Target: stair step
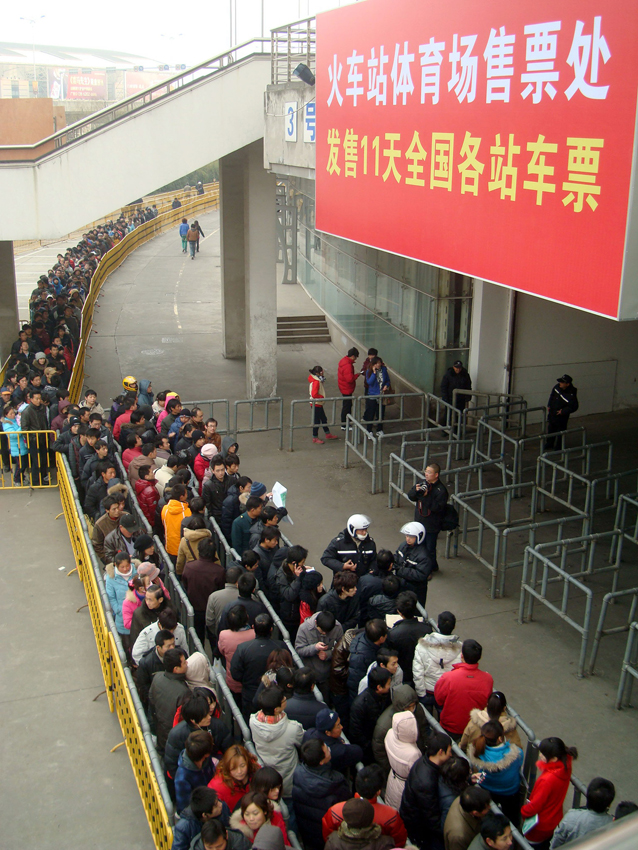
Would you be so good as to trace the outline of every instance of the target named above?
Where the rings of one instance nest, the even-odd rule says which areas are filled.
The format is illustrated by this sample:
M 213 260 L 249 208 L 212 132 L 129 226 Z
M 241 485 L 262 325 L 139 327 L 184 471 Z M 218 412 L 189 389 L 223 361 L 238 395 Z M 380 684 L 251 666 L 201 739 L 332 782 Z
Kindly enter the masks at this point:
M 314 323 L 319 323 L 326 324 L 326 317 L 323 315 L 303 316 L 292 316 L 278 317 L 277 320 L 278 325 Z
M 283 331 L 281 330 L 277 331 L 278 338 L 287 338 L 293 336 L 298 337 L 302 337 L 310 335 L 317 336 L 324 336 L 330 339 L 330 334 L 328 328 L 322 329 L 292 329 Z
M 310 336 L 295 336 L 282 338 L 278 336 L 277 341 L 278 344 L 297 344 L 320 343 L 330 343 L 331 339 L 330 336 L 317 336 L 314 335 Z

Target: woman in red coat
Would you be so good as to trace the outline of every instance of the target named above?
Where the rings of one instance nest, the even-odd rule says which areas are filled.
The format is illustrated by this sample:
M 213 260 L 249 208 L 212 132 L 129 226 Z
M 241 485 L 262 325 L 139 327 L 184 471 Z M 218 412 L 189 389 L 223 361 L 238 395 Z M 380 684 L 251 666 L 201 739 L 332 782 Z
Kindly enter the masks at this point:
M 155 485 L 155 477 L 153 468 L 149 465 L 144 465 L 139 467 L 139 477 L 135 482 L 135 491 L 139 505 L 152 528 L 155 522 L 155 513 L 159 498 L 159 494 Z
M 259 768 L 259 764 L 256 758 L 240 745 L 234 745 L 227 749 L 217 766 L 216 773 L 212 780 L 208 783 L 208 787 L 216 791 L 219 799 L 226 803 L 232 812 L 245 794 L 249 791 L 250 781 Z
M 551 737 L 542 740 L 539 746 L 539 760 L 537 764 L 539 774 L 528 801 L 521 809 L 522 818 L 527 819 L 537 816 L 538 820 L 531 830 L 526 832 L 525 836 L 530 843 L 539 850 L 548 850 L 553 833 L 563 817 L 563 804 L 569 787 L 572 770 L 572 762 L 579 756 L 575 747 L 566 747 L 561 738 Z

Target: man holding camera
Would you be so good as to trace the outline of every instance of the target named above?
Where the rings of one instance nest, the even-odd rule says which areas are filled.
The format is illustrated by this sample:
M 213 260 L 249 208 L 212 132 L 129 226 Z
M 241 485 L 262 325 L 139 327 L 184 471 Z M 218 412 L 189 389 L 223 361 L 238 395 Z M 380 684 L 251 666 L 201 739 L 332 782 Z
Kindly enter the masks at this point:
M 424 470 L 425 481 L 417 484 L 408 492 L 408 498 L 415 503 L 415 521 L 421 523 L 425 529 L 425 547 L 434 565 L 433 572 L 439 570 L 436 554 L 437 540 L 441 527 L 449 496 L 446 488 L 439 479 L 440 467 L 437 463 L 431 463 Z

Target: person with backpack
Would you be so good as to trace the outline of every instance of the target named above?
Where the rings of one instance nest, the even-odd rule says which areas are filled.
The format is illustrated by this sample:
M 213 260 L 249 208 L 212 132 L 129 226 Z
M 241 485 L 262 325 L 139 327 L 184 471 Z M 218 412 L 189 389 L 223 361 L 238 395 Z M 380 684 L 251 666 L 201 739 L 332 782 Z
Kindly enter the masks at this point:
M 199 231 L 194 222 L 190 226 L 187 232 L 186 237 L 188 244 L 191 259 L 194 260 L 198 241 L 199 241 Z

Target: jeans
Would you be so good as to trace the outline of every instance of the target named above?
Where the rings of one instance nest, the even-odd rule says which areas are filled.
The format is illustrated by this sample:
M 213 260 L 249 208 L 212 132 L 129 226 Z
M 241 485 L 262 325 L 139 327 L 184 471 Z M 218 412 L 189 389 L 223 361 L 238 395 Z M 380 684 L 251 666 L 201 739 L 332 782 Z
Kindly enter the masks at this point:
M 324 410 L 322 406 L 316 405 L 314 407 L 314 418 L 313 420 L 316 426 L 323 424 L 323 429 L 326 434 L 331 433 L 327 425 L 327 418 Z M 315 439 L 318 435 L 318 427 L 313 427 L 313 436 Z
M 368 423 L 366 427 L 369 433 L 372 433 L 374 421 L 379 419 L 379 408 L 380 396 L 367 396 L 366 398 L 366 405 L 363 420 Z
M 342 393 L 343 399 L 341 413 L 341 421 L 342 425 L 345 425 L 347 415 L 351 415 L 352 409 L 352 395 L 346 395 Z
M 189 241 L 188 244 L 191 258 L 194 258 L 196 250 L 196 242 L 194 241 Z
M 427 552 L 433 563 L 433 570 L 438 572 L 439 566 L 437 560 L 437 540 L 439 532 L 426 532 L 424 541 Z
M 182 237 L 181 242 L 182 240 L 182 250 L 185 254 L 186 253 L 187 247 L 187 241 L 186 237 Z

